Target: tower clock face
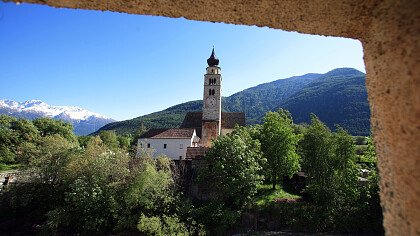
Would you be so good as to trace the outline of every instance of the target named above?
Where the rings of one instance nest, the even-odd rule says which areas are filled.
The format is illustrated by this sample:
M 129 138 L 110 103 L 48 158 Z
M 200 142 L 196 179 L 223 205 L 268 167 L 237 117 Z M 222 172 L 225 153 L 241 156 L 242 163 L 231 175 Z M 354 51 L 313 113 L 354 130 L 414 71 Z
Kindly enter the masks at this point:
M 213 97 L 209 97 L 206 99 L 206 103 L 207 107 L 211 107 L 212 108 L 216 106 L 216 99 Z

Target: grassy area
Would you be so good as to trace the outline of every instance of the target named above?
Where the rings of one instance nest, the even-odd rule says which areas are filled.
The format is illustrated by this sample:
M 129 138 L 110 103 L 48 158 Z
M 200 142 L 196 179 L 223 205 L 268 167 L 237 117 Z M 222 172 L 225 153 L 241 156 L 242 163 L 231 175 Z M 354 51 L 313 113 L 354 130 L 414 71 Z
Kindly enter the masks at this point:
M 20 169 L 23 166 L 20 164 L 6 164 L 0 163 L 0 172 L 11 171 Z
M 277 199 L 284 198 L 292 199 L 295 198 L 300 198 L 301 196 L 287 192 L 279 186 L 278 187 L 277 185 L 275 190 L 272 189 L 272 185 L 270 184 L 266 184 L 258 186 L 258 191 L 255 197 L 255 203 L 259 206 L 265 205 Z

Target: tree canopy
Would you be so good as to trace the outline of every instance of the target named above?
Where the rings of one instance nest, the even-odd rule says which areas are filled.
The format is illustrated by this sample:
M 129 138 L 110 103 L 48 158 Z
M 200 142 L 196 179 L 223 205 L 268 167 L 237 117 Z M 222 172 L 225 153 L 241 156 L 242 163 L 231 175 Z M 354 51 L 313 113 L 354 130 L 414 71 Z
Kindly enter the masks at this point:
M 278 180 L 285 176 L 291 177 L 295 173 L 300 170 L 300 166 L 299 162 L 300 158 L 296 152 L 297 144 L 299 140 L 299 136 L 294 133 L 293 126 L 293 122 L 290 113 L 281 109 L 277 112 L 268 112 L 265 117 L 261 127 L 260 138 L 263 154 L 267 161 L 266 169 L 267 176 L 270 176 L 274 190 Z

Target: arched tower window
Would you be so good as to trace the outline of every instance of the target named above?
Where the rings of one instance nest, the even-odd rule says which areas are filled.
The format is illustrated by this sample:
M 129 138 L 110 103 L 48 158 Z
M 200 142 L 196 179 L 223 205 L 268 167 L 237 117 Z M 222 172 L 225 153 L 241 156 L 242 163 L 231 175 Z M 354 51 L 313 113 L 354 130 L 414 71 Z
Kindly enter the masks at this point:
M 209 78 L 209 85 L 215 85 L 216 83 L 216 78 Z
M 211 72 L 214 73 L 214 69 L 212 69 Z
M 212 91 L 213 90 L 209 89 L 209 95 L 212 95 Z

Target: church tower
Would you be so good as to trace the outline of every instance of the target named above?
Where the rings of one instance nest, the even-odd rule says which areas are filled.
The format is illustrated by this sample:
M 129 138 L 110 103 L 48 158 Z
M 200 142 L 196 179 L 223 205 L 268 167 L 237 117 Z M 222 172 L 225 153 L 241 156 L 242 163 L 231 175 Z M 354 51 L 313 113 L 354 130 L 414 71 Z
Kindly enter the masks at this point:
M 206 73 L 204 76 L 204 88 L 203 99 L 202 132 L 201 145 L 205 147 L 211 147 L 211 140 L 216 138 L 220 135 L 221 131 L 221 86 L 222 78 L 220 73 L 219 60 L 216 56 L 213 48 L 211 55 L 207 60 L 208 66 L 206 69 Z

